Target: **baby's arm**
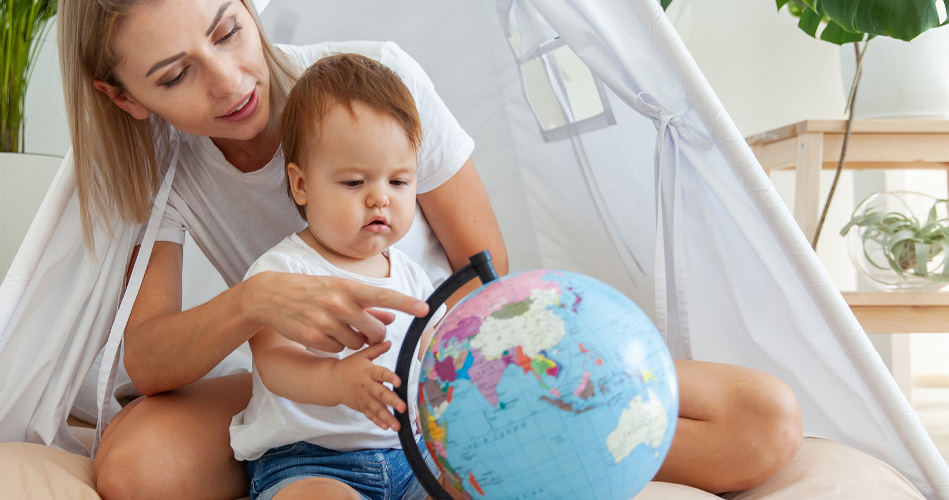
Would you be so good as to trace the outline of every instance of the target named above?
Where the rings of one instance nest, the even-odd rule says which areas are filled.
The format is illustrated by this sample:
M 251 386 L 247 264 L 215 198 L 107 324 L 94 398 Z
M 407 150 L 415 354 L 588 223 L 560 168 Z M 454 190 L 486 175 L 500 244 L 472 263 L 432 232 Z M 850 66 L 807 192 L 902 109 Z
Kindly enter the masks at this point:
M 273 393 L 299 403 L 332 406 L 343 404 L 363 413 L 382 429 L 399 429 L 399 422 L 386 407 L 390 406 L 401 412 L 406 410 L 405 404 L 394 392 L 382 384 L 389 383 L 396 387 L 400 386 L 400 380 L 392 371 L 371 362 L 391 347 L 390 341 L 370 346 L 343 359 L 320 357 L 305 349 L 302 345 L 288 340 L 270 329 L 265 328 L 258 332 L 250 341 L 256 367 L 265 386 Z

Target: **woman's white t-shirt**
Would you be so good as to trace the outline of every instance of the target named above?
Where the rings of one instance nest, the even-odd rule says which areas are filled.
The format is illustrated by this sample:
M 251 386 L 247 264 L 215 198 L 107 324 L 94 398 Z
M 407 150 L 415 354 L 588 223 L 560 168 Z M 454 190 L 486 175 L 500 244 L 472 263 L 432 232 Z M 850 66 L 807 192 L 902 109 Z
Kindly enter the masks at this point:
M 239 283 L 252 263 L 266 251 L 286 237 L 303 229 L 305 224 L 287 193 L 283 156 L 281 151 L 266 165 L 257 171 L 243 173 L 230 164 L 209 138 L 182 133 L 178 167 L 157 240 L 184 243 L 186 230 L 221 275 L 228 287 Z M 457 122 L 437 94 L 432 83 L 417 63 L 393 42 L 343 42 L 320 44 L 302 47 L 277 45 L 301 71 L 324 56 L 342 52 L 358 53 L 377 60 L 391 68 L 403 81 L 414 97 L 421 121 L 422 139 L 418 155 L 418 194 L 434 190 L 456 173 L 470 156 L 474 146 L 473 141 Z M 420 210 L 416 210 L 416 218 L 410 232 L 395 246 L 423 267 L 436 287 L 450 274 L 451 270 L 444 250 L 425 220 Z

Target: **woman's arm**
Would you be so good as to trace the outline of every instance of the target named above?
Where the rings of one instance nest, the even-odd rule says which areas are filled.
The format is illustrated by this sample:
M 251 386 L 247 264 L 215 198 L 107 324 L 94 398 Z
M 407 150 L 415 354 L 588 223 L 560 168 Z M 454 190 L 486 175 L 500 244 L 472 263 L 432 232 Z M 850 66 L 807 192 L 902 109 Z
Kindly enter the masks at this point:
M 500 276 L 508 273 L 508 258 L 498 223 L 483 185 L 473 162 L 469 159 L 452 177 L 435 189 L 417 196 L 418 201 L 429 224 L 444 248 L 453 270 L 457 270 L 465 265 L 469 257 L 487 248 L 491 254 L 493 265 Z M 453 295 L 446 303 L 450 308 L 469 292 L 482 284 L 476 281 L 472 281 Z
M 377 311 L 373 308 L 393 309 L 420 316 L 427 314 L 427 305 L 418 300 L 392 291 L 338 278 L 267 272 L 258 274 L 231 288 L 204 304 L 185 311 L 181 310 L 181 277 L 183 254 L 181 245 L 169 242 L 156 242 L 125 332 L 125 366 L 138 391 L 150 395 L 182 387 L 202 377 L 227 355 L 252 336 L 263 326 L 269 326 L 291 340 L 329 352 L 339 352 L 345 347 L 357 349 L 366 343 L 380 343 L 385 337 L 385 324 L 392 321 L 392 313 Z

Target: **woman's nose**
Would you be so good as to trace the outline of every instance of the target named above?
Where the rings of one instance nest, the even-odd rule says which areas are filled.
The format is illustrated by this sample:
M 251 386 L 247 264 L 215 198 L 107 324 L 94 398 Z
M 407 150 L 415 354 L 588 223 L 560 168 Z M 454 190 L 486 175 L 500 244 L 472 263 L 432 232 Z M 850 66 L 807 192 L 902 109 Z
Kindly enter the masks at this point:
M 242 73 L 238 65 L 234 63 L 226 57 L 219 56 L 216 58 L 211 58 L 208 64 L 209 82 L 209 91 L 213 97 L 220 98 L 234 97 L 235 99 L 242 96 Z

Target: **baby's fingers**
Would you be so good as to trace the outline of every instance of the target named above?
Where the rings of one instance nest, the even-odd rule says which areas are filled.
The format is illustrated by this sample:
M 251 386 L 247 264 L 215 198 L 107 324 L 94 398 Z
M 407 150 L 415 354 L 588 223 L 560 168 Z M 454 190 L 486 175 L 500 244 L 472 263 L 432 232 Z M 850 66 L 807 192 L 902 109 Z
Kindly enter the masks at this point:
M 382 354 L 388 351 L 392 344 L 392 341 L 384 341 L 384 342 L 373 344 L 352 355 L 362 357 L 371 361 L 375 359 Z
M 379 400 L 373 400 L 366 405 L 363 410 L 364 415 L 372 421 L 377 426 L 384 430 L 392 429 L 398 431 L 400 427 L 397 419 L 389 410 L 387 406 L 381 404 Z
M 384 430 L 388 430 L 390 428 L 397 431 L 401 428 L 397 418 L 385 406 L 381 406 L 371 412 L 367 411 L 366 414 L 377 426 Z
M 387 383 L 392 384 L 393 387 L 399 387 L 401 384 L 401 379 L 392 371 L 377 365 L 373 365 L 369 370 L 369 375 L 372 380 L 380 384 Z
M 395 392 L 380 384 L 372 388 L 370 392 L 371 395 L 374 400 L 383 406 L 383 410 L 386 407 L 393 407 L 397 412 L 405 412 L 405 404 L 399 396 Z M 395 377 L 397 383 L 399 377 Z

